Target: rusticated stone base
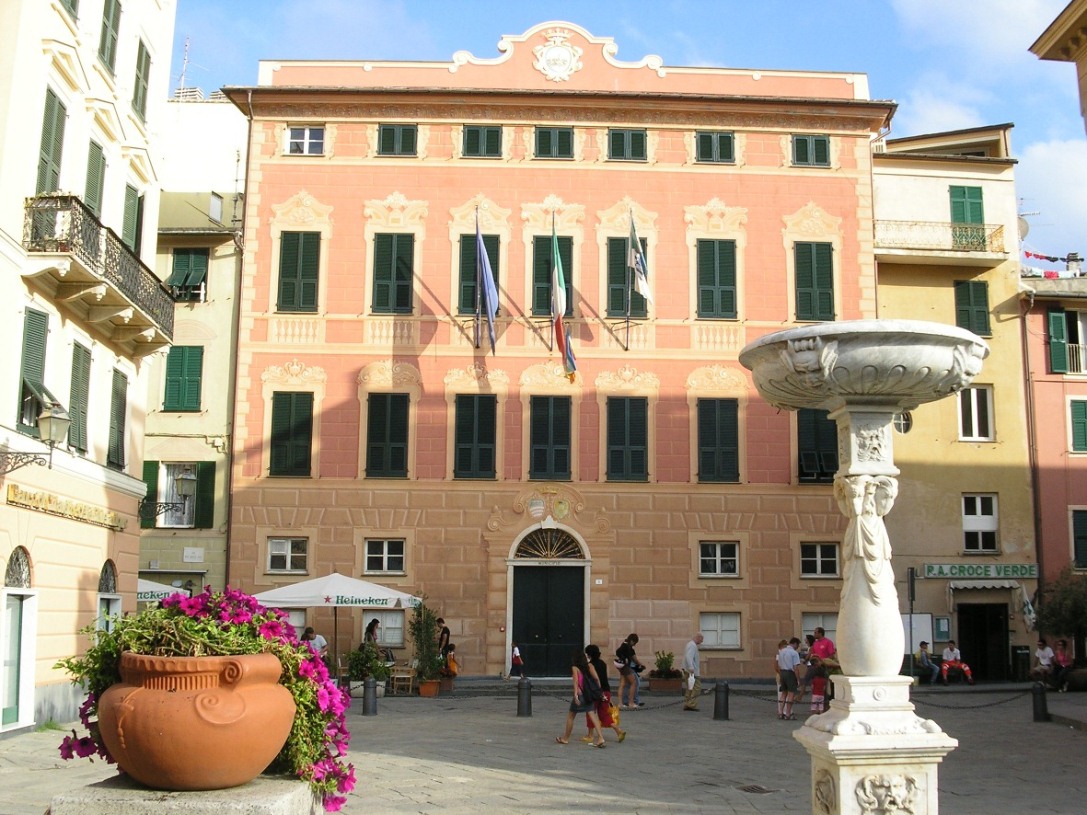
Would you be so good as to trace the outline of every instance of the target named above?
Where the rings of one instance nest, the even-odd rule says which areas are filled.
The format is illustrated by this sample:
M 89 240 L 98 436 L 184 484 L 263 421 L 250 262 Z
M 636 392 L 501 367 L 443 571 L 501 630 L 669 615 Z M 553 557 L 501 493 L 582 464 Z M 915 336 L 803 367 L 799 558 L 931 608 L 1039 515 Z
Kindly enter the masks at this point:
M 810 717 L 794 736 L 812 756 L 812 814 L 819 815 L 932 815 L 938 813 L 938 763 L 959 744 L 934 722 L 916 716 L 909 698 L 910 678 L 901 676 L 877 677 L 833 676 L 836 697 L 826 713 Z

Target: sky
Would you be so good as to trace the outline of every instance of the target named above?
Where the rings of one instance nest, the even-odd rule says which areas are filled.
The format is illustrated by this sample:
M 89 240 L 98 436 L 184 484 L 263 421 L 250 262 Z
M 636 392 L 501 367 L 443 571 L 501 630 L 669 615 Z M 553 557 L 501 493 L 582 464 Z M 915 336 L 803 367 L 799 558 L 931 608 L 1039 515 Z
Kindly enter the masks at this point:
M 520 35 L 537 23 L 560 20 L 578 24 L 595 36 L 613 38 L 618 48 L 616 59 L 633 62 L 654 53 L 667 65 L 852 72 L 868 74 L 870 98 L 898 102 L 889 138 L 1013 122 L 1011 136 L 1021 213 L 1030 227 L 1022 249 L 1046 256 L 1087 255 L 1087 138 L 1080 110 L 1075 64 L 1040 60 L 1028 49 L 1063 9 L 1068 0 L 825 0 L 814 6 L 793 0 L 548 0 L 320 0 L 308 3 L 286 0 L 178 0 L 170 87 L 201 87 L 207 94 L 219 87 L 256 85 L 258 61 L 307 59 L 448 60 L 463 49 L 480 58 L 498 58 L 497 44 L 503 35 Z M 1025 259 L 1038 268 L 1059 269 L 1063 264 Z

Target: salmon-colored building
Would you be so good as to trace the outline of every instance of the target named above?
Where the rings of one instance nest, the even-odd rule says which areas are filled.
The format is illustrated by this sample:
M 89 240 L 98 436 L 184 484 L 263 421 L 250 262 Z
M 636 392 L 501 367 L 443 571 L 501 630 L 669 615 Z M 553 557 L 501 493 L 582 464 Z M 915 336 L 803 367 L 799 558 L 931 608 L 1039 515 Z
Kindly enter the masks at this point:
M 590 640 L 612 649 L 632 630 L 640 634 L 643 661 L 659 650 L 679 651 L 694 632 L 702 631 L 706 675 L 761 676 L 779 638 L 823 625 L 833 637 L 840 586 L 839 538 L 846 523 L 832 496 L 837 437 L 823 412 L 780 413 L 759 399 L 736 355 L 752 339 L 802 322 L 876 317 L 871 143 L 888 125 L 895 104 L 870 100 L 864 74 L 670 67 L 651 56 L 630 63 L 615 59 L 616 44 L 569 23 L 549 22 L 502 40 L 493 59 L 459 52 L 448 63 L 261 62 L 258 86 L 225 90 L 250 121 L 228 580 L 254 592 L 336 571 L 421 594 L 447 619 L 465 674 L 500 673 L 516 641 L 533 675 L 565 673 L 572 648 Z M 387 644 L 404 648 L 402 612 L 339 614 L 340 649 L 359 642 L 365 622 L 379 615 Z M 567 377 L 551 313 L 556 247 L 567 292 L 566 322 L 577 371 Z M 494 352 L 477 301 L 477 231 L 498 289 Z M 637 293 L 631 261 L 632 228 L 644 255 L 650 301 Z M 332 637 L 332 617 L 312 614 L 310 622 Z

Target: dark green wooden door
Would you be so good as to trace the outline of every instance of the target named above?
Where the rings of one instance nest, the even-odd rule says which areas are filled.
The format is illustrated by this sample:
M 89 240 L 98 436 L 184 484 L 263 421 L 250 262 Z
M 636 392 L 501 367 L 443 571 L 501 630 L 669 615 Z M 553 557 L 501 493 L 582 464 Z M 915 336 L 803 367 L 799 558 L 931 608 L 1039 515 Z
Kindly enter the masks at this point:
M 519 647 L 525 663 L 525 674 L 529 676 L 569 676 L 572 655 L 574 649 L 583 647 L 584 617 L 584 570 L 579 567 L 535 567 L 526 566 L 514 568 L 514 588 L 512 637 Z
M 958 646 L 964 662 L 971 667 L 975 680 L 1002 681 L 1008 679 L 1008 664 L 1010 660 L 1010 645 L 1008 633 L 1008 606 L 1004 604 L 969 604 L 960 602 L 958 606 Z

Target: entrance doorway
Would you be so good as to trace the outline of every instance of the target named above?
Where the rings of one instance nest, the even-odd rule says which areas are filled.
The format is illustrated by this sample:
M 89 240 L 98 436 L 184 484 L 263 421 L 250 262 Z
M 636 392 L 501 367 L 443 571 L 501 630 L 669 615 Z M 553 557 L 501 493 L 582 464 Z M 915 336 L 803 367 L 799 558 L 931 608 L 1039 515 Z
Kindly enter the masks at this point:
M 524 671 L 531 676 L 569 676 L 572 650 L 583 646 L 584 622 L 584 568 L 575 566 L 514 566 L 513 595 L 512 639 L 518 645 L 526 666 Z
M 959 603 L 957 608 L 958 622 L 958 645 L 963 659 L 971 668 L 975 679 L 999 681 L 1008 679 L 1009 646 L 1008 609 L 1007 604 L 973 604 Z

